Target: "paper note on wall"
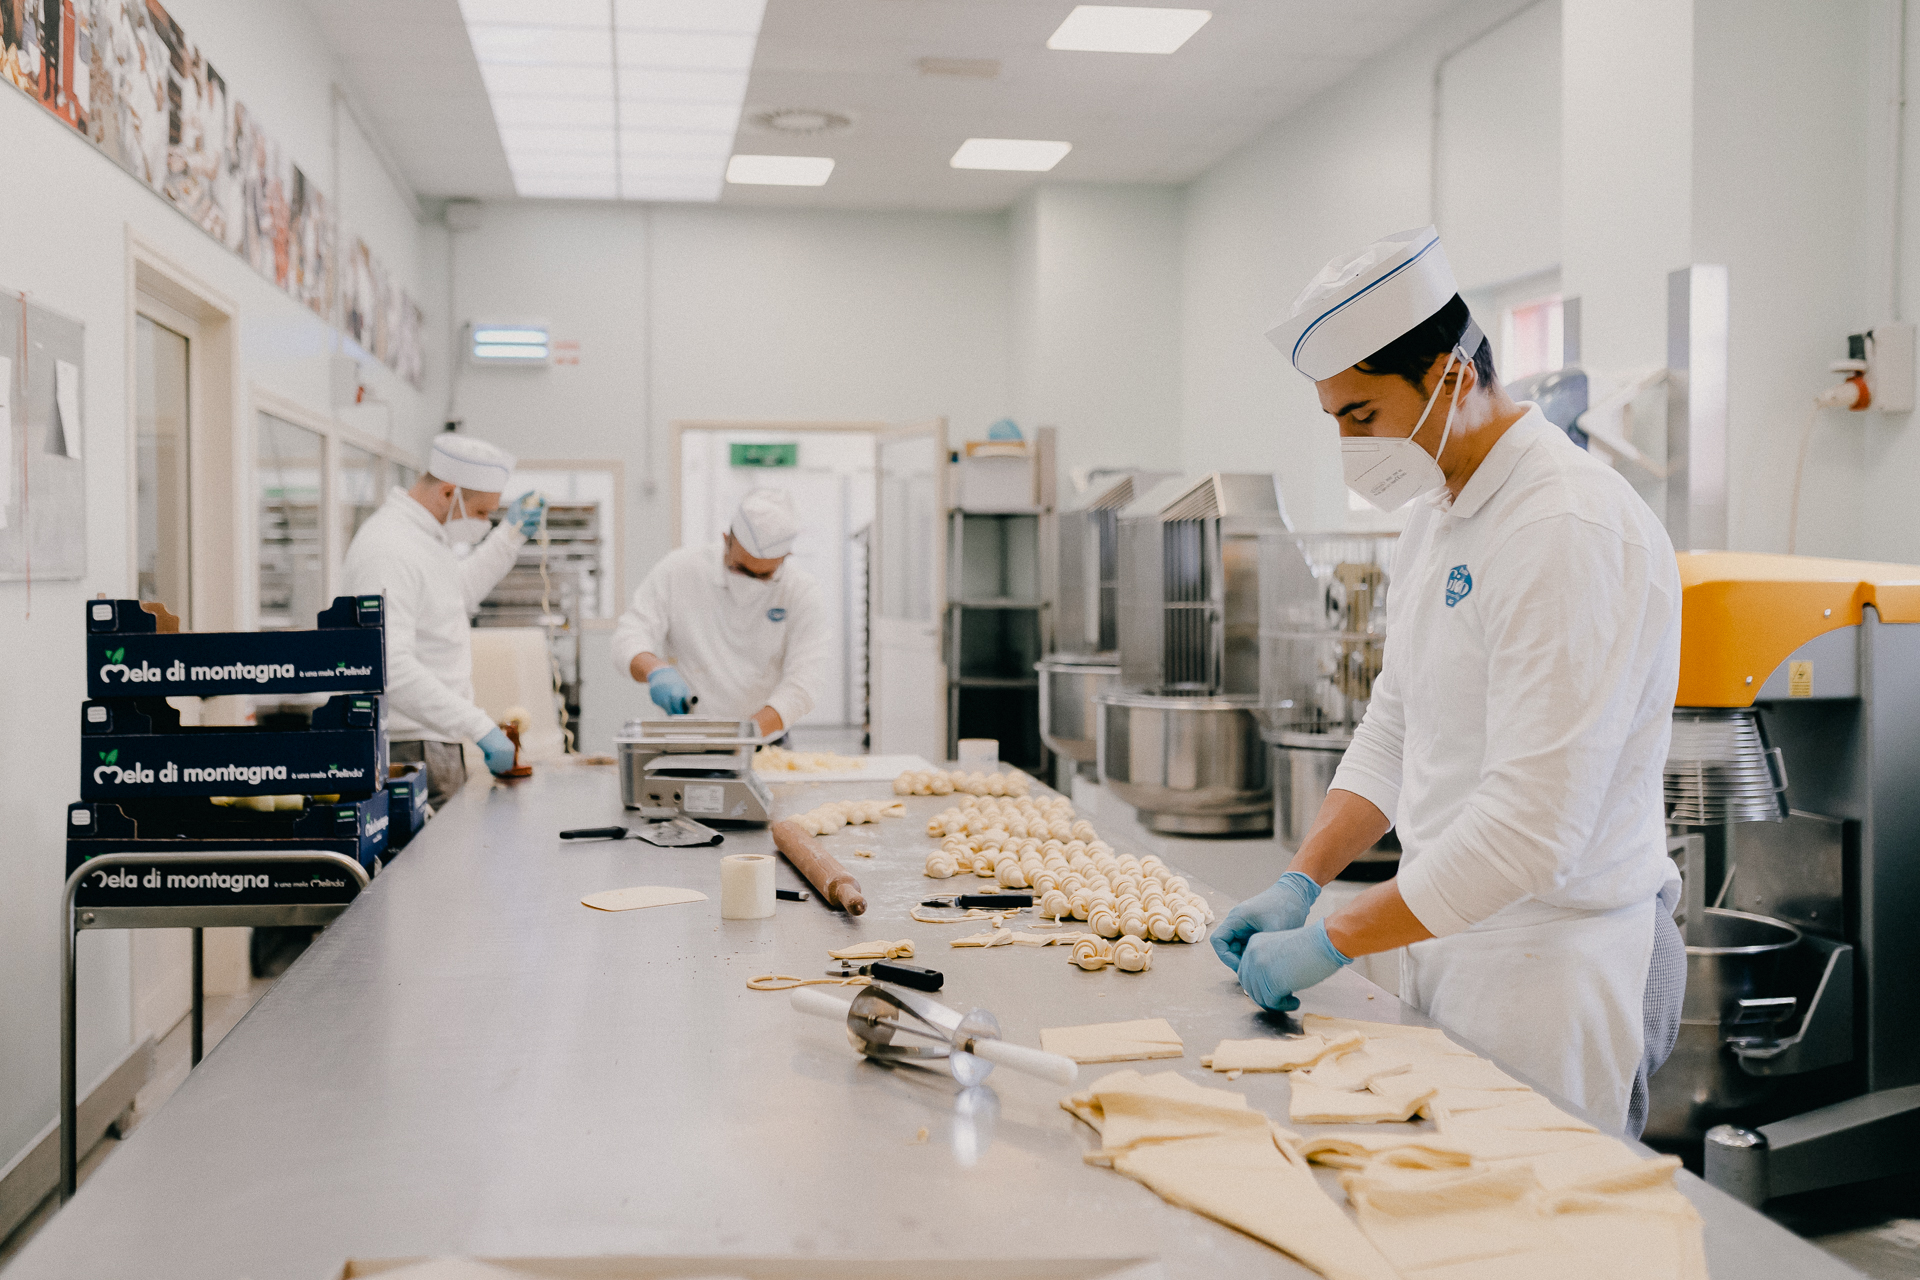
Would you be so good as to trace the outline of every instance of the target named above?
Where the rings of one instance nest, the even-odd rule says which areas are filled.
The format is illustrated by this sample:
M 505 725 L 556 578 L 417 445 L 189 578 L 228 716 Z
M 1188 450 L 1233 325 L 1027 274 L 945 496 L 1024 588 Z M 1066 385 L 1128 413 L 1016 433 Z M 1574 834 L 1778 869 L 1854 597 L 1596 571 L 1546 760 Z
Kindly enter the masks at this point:
M 79 371 L 76 365 L 65 361 L 56 361 L 56 383 L 57 405 L 65 448 L 66 456 L 78 459 L 81 455 L 82 425 L 79 410 Z
M 8 526 L 8 506 L 11 496 L 12 444 L 13 437 L 10 395 L 12 383 L 11 362 L 10 358 L 0 358 L 0 529 Z

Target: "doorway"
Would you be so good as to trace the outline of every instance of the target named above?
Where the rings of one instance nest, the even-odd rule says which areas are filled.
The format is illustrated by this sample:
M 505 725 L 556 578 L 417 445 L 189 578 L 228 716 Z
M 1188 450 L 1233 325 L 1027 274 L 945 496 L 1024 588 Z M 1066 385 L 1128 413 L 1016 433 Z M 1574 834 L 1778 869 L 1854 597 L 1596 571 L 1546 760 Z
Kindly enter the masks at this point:
M 252 525 L 256 496 L 246 487 L 234 411 L 232 303 L 135 238 L 129 241 L 128 363 L 131 526 L 128 541 L 128 591 L 141 599 L 159 601 L 180 617 L 183 630 L 237 630 L 250 611 L 243 608 L 257 586 L 240 532 Z M 132 930 L 130 934 L 131 1036 L 134 1043 L 164 1037 L 191 1009 L 191 930 Z M 248 984 L 247 929 L 208 929 L 205 933 L 205 989 L 212 995 L 244 990 Z M 185 724 L 241 723 L 252 713 L 245 698 L 173 699 Z
M 819 581 L 832 633 L 832 651 L 837 657 L 812 711 L 798 723 L 807 727 L 861 730 L 866 722 L 868 580 L 865 532 L 874 520 L 876 428 L 865 424 L 777 425 L 676 424 L 677 545 L 718 547 L 740 500 L 752 489 L 767 487 L 789 491 L 803 523 L 790 560 Z

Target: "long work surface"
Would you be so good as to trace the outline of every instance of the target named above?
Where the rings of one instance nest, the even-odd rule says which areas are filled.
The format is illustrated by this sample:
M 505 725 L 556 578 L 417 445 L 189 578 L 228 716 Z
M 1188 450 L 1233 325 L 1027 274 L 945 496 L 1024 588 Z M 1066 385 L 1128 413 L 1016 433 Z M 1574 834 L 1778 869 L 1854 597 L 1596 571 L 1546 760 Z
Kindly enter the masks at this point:
M 1071 1259 L 1155 1259 L 1168 1277 L 1311 1275 L 1271 1247 L 1164 1202 L 1141 1184 L 1081 1160 L 1100 1140 L 1058 1104 L 1068 1089 L 1003 1069 L 969 1091 L 943 1071 L 870 1063 L 851 1049 L 844 1028 L 793 1012 L 787 994 L 748 989 L 756 974 L 824 975 L 830 950 L 862 941 L 912 939 L 917 962 L 945 972 L 944 1003 L 996 1013 L 1008 1041 L 1037 1047 L 1041 1028 L 1164 1016 L 1184 1039 L 1185 1058 L 1129 1064 L 1231 1089 L 1286 1124 L 1287 1076 L 1249 1074 L 1231 1083 L 1199 1066 L 1220 1039 L 1274 1035 L 1288 1026 L 1253 1007 L 1205 943 L 1156 945 L 1149 973 L 1081 972 L 1059 947 L 951 948 L 950 939 L 986 926 L 918 924 L 908 911 L 933 895 L 986 888 L 982 879 L 924 879 L 925 824 L 950 798 L 908 798 L 906 818 L 847 828 L 825 841 L 863 886 L 870 908 L 855 919 L 810 902 L 781 901 L 771 920 L 720 918 L 720 857 L 773 850 L 764 828 L 730 832 L 720 848 L 661 849 L 639 841 L 561 843 L 559 830 L 629 822 L 613 769 L 561 763 L 518 785 L 476 783 L 450 803 L 14 1261 L 5 1280 L 138 1275 L 156 1280 L 328 1280 L 349 1260 L 452 1254 L 494 1257 L 630 1255 L 713 1258 L 715 1274 L 773 1274 L 732 1260 L 792 1258 L 794 1274 L 916 1274 L 1091 1275 Z M 1853 1276 L 1824 1253 L 1686 1174 L 1680 1186 L 1704 1215 L 1711 1273 L 1748 1280 Z M 1425 1020 L 1350 971 L 1303 995 L 1304 1010 L 1385 1022 Z M 583 907 L 583 895 L 642 884 L 700 890 L 709 900 L 615 913 Z M 829 799 L 894 798 L 884 783 L 776 784 L 777 812 L 798 813 Z M 1079 1088 L 1116 1067 L 1083 1066 Z M 805 888 L 783 861 L 781 887 Z M 1196 883 L 1220 913 L 1231 903 Z

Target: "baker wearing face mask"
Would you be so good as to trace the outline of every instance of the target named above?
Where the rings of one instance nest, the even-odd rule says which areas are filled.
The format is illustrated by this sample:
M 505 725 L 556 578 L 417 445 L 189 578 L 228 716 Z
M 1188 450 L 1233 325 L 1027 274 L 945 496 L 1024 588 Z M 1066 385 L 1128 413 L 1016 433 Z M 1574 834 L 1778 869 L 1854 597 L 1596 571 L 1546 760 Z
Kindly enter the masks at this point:
M 820 589 L 813 577 L 787 560 L 800 528 L 791 496 L 784 490 L 762 488 L 745 495 L 720 543 L 676 549 L 658 562 L 635 592 L 614 633 L 612 651 L 619 668 L 647 686 L 652 702 L 669 715 L 696 714 L 703 718 L 754 719 L 763 734 L 779 734 L 812 709 L 830 667 L 829 637 Z
M 1685 976 L 1684 946 L 1671 918 L 1679 880 L 1666 848 L 1661 782 L 1677 680 L 1681 594 L 1673 548 L 1658 519 L 1621 476 L 1573 443 L 1532 404 L 1513 402 L 1495 379 L 1490 349 L 1461 298 L 1432 227 L 1391 237 L 1327 265 L 1268 336 L 1316 386 L 1321 407 L 1337 421 L 1347 483 L 1383 511 L 1412 506 L 1395 552 L 1384 662 L 1369 705 L 1313 827 L 1277 885 L 1232 909 L 1211 941 L 1254 1001 L 1279 1011 L 1358 956 L 1401 948 L 1401 998 L 1542 1085 L 1583 1106 L 1596 1123 L 1637 1137 L 1646 1119 L 1647 1081 L 1674 1046 Z M 1307 918 L 1321 888 L 1393 826 L 1403 849 L 1398 875 L 1310 925 Z
M 479 744 L 491 772 L 502 773 L 513 766 L 514 748 L 497 724 L 473 702 L 470 620 L 484 598 L 513 564 L 522 545 L 539 527 L 545 502 L 529 492 L 509 505 L 496 528 L 489 524 L 516 460 L 497 446 L 469 437 L 443 433 L 432 444 L 427 470 L 410 489 L 393 488 L 381 507 L 357 530 L 344 561 L 344 590 L 351 595 L 382 593 L 386 600 L 387 704 L 391 760 L 423 762 L 427 765 L 430 802 L 438 807 L 467 781 L 461 744 L 471 740 Z

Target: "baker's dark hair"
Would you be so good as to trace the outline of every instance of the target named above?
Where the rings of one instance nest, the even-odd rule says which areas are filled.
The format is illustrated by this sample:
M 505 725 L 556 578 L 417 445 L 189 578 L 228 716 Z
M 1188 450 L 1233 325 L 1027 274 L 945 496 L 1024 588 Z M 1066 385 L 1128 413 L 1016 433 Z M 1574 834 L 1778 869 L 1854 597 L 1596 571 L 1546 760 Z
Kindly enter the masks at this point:
M 1415 327 L 1381 348 L 1355 366 L 1363 372 L 1378 376 L 1398 375 L 1417 390 L 1425 392 L 1424 379 L 1437 357 L 1444 357 L 1458 343 L 1470 320 L 1470 312 L 1464 300 L 1457 293 L 1441 309 Z M 1495 385 L 1496 378 L 1490 342 L 1485 337 L 1472 356 L 1479 387 L 1486 388 Z

